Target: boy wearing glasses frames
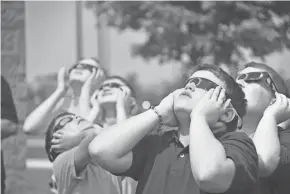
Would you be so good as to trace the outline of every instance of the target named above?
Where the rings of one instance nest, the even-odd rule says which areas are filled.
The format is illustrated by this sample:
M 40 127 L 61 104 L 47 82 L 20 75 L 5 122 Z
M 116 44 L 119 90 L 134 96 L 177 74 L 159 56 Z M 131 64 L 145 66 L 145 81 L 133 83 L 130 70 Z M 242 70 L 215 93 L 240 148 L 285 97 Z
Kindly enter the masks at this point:
M 91 102 L 93 106 L 89 115 L 88 120 L 93 122 L 97 117 L 98 123 L 102 123 L 104 127 L 110 126 L 128 118 L 136 113 L 137 109 L 136 101 L 134 91 L 127 81 L 122 78 L 118 76 L 112 76 L 107 79 L 103 82 L 98 90 L 92 95 Z
M 105 128 L 112 125 L 122 121 L 128 118 L 133 115 L 137 112 L 137 106 L 135 98 L 134 90 L 133 89 L 128 82 L 121 77 L 117 76 L 111 76 L 103 82 L 98 90 L 92 95 L 91 100 L 92 107 L 86 118 L 90 121 L 100 123 Z M 122 188 L 122 193 L 127 194 L 135 194 L 136 187 L 137 183 L 132 179 L 128 177 L 122 177 L 122 183 L 121 190 Z
M 74 113 L 78 115 L 87 116 L 82 114 L 90 103 L 91 88 L 97 87 L 101 83 L 105 76 L 105 73 L 97 60 L 89 58 L 81 60 L 75 65 L 69 69 L 63 67 L 59 70 L 57 78 L 57 86 L 55 90 L 49 97 L 27 116 L 23 126 L 23 130 L 28 133 L 43 133 L 42 129 L 46 129 L 51 119 L 62 112 L 70 112 Z
M 49 159 L 53 164 L 53 173 L 55 176 L 58 194 L 74 194 L 78 193 L 87 194 L 95 193 L 106 194 L 121 194 L 121 179 L 104 170 L 96 163 L 92 163 L 88 151 L 88 146 L 91 141 L 102 129 L 102 128 L 82 118 L 71 113 L 62 113 L 52 120 L 46 133 L 46 138 L 45 149 Z
M 258 157 L 252 140 L 243 132 L 236 132 L 237 127 L 241 124 L 239 117 L 243 117 L 245 113 L 246 103 L 243 92 L 233 78 L 217 66 L 211 65 L 200 65 L 190 77 L 184 88 L 175 91 L 162 100 L 159 105 L 151 109 L 107 129 L 93 140 L 88 147 L 92 159 L 100 161 L 100 165 L 111 172 L 120 175 L 129 176 L 138 181 L 136 194 L 196 194 L 215 193 L 244 194 L 251 190 L 257 179 L 258 173 Z M 159 129 L 164 125 L 178 126 L 178 130 L 154 134 L 149 134 Z
M 70 112 L 85 117 L 90 104 L 91 89 L 99 86 L 99 85 L 106 76 L 105 73 L 98 60 L 93 58 L 87 58 L 81 60 L 77 62 L 77 64 L 68 69 L 64 67 L 60 68 L 57 77 L 57 86 L 54 92 L 43 102 L 34 110 L 28 115 L 24 122 L 23 129 L 26 133 L 44 133 L 43 129 L 46 129 L 50 122 L 54 117 L 62 112 Z M 54 193 L 55 188 L 53 186 L 51 189 Z M 51 186 L 56 184 L 50 184 Z M 53 182 L 53 177 L 51 181 Z
M 259 193 L 263 194 L 274 193 L 285 194 L 290 192 L 289 179 L 290 181 L 290 130 L 277 127 L 280 123 L 290 118 L 290 105 L 289 92 L 283 80 L 278 73 L 268 66 L 260 63 L 250 62 L 239 72 L 236 80 L 241 86 L 245 93 L 248 104 L 247 105 L 247 113 L 244 118 L 244 124 L 242 130 L 252 138 L 259 156 L 259 172 L 260 180 L 254 193 Z

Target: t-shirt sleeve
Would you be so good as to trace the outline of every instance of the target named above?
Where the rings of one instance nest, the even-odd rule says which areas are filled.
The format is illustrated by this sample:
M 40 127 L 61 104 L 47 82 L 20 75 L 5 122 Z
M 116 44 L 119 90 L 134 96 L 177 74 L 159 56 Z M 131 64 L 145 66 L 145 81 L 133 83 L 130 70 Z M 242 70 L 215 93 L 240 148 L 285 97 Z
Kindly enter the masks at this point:
M 229 158 L 234 162 L 235 166 L 235 174 L 230 187 L 226 193 L 242 193 L 252 188 L 258 179 L 258 158 L 256 150 L 253 142 L 245 133 L 237 132 L 232 132 L 222 137 L 221 141 L 225 149 L 226 154 L 227 158 Z
M 279 128 L 279 132 L 280 148 L 280 161 L 278 166 L 274 172 L 271 176 L 271 178 L 277 179 L 280 180 L 289 180 L 290 178 L 290 128 L 287 129 Z
M 18 123 L 18 119 L 16 109 L 13 100 L 12 92 L 8 83 L 1 75 L 1 117 L 2 119 L 6 119 L 16 123 Z
M 80 180 L 84 179 L 84 172 L 80 173 L 77 175 L 75 168 L 74 162 L 75 148 L 61 154 L 57 157 L 53 163 L 53 173 L 56 179 L 57 185 L 57 189 L 58 187 L 59 191 L 65 190 L 67 191 L 74 186 L 75 182 L 76 184 L 78 180 Z
M 153 137 L 152 135 L 147 135 L 149 136 L 146 136 L 134 147 L 132 151 L 133 157 L 132 164 L 131 166 L 126 172 L 122 173 L 115 174 L 115 175 L 120 176 L 125 176 L 130 177 L 137 181 L 138 181 L 141 176 L 143 173 L 146 165 L 149 152 L 149 148 L 150 142 L 151 142 Z

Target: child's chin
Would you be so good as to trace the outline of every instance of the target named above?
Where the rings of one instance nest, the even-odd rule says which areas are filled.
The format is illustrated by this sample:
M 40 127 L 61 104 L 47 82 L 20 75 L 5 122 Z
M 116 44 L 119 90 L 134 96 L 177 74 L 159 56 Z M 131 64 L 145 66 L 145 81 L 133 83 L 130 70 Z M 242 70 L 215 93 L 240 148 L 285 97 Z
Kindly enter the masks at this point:
M 101 99 L 100 102 L 102 104 L 115 104 L 116 103 L 116 99 L 114 98 L 103 98 L 105 99 Z
M 189 112 L 189 107 L 188 107 L 189 105 L 187 100 L 177 100 L 179 101 L 175 101 L 174 104 L 174 111 L 177 112 L 175 111 L 179 112 L 177 111 L 185 112 Z
M 116 103 L 116 95 L 112 94 L 107 94 L 109 95 L 105 95 L 99 98 L 100 103 L 104 104 L 105 103 Z
M 89 77 L 83 74 L 71 74 L 69 78 L 71 81 L 76 81 L 85 82 L 88 78 Z

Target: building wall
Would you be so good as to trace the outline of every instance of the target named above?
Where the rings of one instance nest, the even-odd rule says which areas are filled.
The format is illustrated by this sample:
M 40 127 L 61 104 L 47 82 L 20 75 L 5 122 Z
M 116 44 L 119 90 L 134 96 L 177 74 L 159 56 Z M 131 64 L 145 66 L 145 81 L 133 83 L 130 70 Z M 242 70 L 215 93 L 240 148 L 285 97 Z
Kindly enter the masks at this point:
M 62 64 L 70 65 L 77 59 L 76 36 L 76 3 L 71 1 L 59 2 L 54 1 L 44 2 L 26 1 L 26 39 L 27 43 L 26 45 L 27 77 L 29 81 L 36 75 L 41 75 L 57 71 Z M 149 87 L 165 80 L 174 81 L 176 75 L 172 76 L 172 72 L 176 72 L 181 68 L 177 65 L 173 65 L 159 66 L 157 60 L 146 61 L 139 57 L 134 59 L 131 54 L 131 46 L 136 43 L 144 41 L 147 35 L 141 33 L 137 33 L 130 31 L 120 34 L 116 29 L 105 29 L 100 36 L 97 26 L 97 19 L 92 10 L 87 8 L 82 1 L 82 12 L 81 29 L 82 49 L 83 57 L 99 57 L 100 52 L 105 55 L 107 68 L 111 74 L 115 74 L 125 76 L 130 73 L 137 73 L 142 84 Z M 103 44 L 98 43 L 98 39 L 102 39 Z M 98 44 L 102 50 L 98 52 Z M 150 81 L 146 78 L 150 76 Z M 161 75 L 159 72 L 163 72 Z
M 25 148 L 26 141 L 21 126 L 26 114 L 26 104 L 23 100 L 26 94 L 26 86 L 25 81 L 26 77 L 25 64 L 25 19 L 24 15 L 25 11 L 24 2 L 1 2 L 1 48 L 1 73 L 9 83 L 11 88 L 20 123 L 18 134 L 2 141 L 2 149 L 4 153 L 4 162 L 6 170 L 6 193 L 11 194 L 25 194 L 25 180 L 24 173 L 25 169 L 26 147 Z
M 71 65 L 77 60 L 76 31 L 76 1 L 25 1 L 26 15 L 25 13 L 26 21 L 25 23 L 26 27 L 26 48 L 27 76 L 29 81 L 36 75 L 43 75 L 57 71 L 62 65 Z

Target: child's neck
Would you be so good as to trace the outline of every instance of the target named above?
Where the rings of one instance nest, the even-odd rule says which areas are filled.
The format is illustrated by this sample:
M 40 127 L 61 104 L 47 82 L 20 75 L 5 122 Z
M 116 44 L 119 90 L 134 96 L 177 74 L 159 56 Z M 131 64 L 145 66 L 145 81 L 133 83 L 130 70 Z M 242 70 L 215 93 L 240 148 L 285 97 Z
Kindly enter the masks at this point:
M 190 122 L 189 123 L 188 119 L 184 119 L 183 121 L 183 118 L 181 122 L 181 120 L 177 121 L 179 122 L 178 135 L 179 133 L 179 140 L 183 145 L 185 147 L 189 145 L 189 138 Z
M 71 91 L 70 89 L 69 93 L 70 102 L 68 111 L 71 112 L 78 114 L 79 112 L 79 99 L 80 97 L 83 84 L 84 83 L 80 82 L 74 81 L 76 82 L 71 83 Z
M 116 111 L 116 105 L 113 103 L 107 103 L 109 104 L 104 104 L 103 108 L 104 114 L 103 118 L 104 122 L 105 123 L 109 125 L 117 124 L 116 123 L 117 118 Z
M 241 129 L 237 131 L 241 131 L 244 132 L 250 137 L 252 137 L 254 134 L 258 126 L 261 119 L 258 119 L 254 117 L 246 116 L 243 119 L 243 125 Z

